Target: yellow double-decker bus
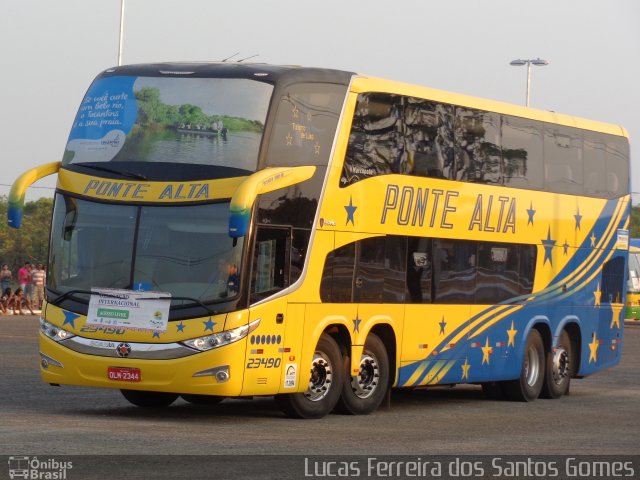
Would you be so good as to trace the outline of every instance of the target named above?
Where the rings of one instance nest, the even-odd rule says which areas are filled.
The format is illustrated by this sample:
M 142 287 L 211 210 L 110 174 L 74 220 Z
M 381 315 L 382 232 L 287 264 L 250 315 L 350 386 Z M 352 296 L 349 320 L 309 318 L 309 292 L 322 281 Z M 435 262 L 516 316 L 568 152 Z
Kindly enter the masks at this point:
M 334 410 L 362 415 L 376 410 L 390 389 L 468 383 L 482 385 L 489 394 L 524 401 L 567 394 L 571 377 L 584 377 L 620 361 L 627 274 L 630 210 L 628 137 L 622 127 L 336 70 L 254 64 L 169 64 L 124 66 L 103 71 L 89 87 L 74 121 L 62 160 L 28 171 L 16 181 L 10 195 L 9 225 L 19 228 L 25 188 L 41 176 L 58 173 L 52 222 L 46 296 L 40 331 L 41 374 L 44 382 L 120 389 L 127 400 L 142 407 L 164 407 L 177 400 L 215 403 L 227 397 L 274 395 L 285 413 L 293 417 L 318 418 Z

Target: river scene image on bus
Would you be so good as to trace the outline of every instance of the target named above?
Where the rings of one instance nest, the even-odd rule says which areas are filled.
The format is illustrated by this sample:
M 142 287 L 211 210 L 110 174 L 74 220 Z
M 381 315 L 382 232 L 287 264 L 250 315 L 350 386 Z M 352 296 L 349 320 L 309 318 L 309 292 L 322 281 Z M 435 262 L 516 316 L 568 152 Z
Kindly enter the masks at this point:
M 78 163 L 87 161 L 193 163 L 194 159 L 211 164 L 234 166 L 252 171 L 260 143 L 270 89 L 253 88 L 243 92 L 243 99 L 233 94 L 238 85 L 224 80 L 187 79 L 188 88 L 184 88 L 183 79 L 117 78 L 109 77 L 96 82 L 85 96 L 74 124 L 65 153 L 64 162 Z

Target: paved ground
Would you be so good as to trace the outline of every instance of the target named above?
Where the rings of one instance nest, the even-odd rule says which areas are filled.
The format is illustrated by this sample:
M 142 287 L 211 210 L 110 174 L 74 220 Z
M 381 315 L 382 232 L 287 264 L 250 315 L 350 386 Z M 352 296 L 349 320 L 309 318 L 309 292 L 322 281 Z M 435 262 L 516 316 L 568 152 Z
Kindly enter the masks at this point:
M 37 317 L 0 317 L 0 455 L 89 455 L 98 453 L 112 455 L 292 454 L 305 455 L 374 454 L 443 455 L 479 454 L 500 455 L 608 454 L 627 455 L 639 453 L 640 407 L 640 324 L 626 327 L 622 365 L 583 380 L 573 380 L 570 395 L 557 400 L 539 400 L 530 404 L 485 400 L 478 386 L 393 392 L 391 409 L 366 416 L 331 415 L 321 420 L 303 421 L 285 418 L 270 397 L 251 400 L 227 400 L 218 406 L 192 406 L 180 400 L 167 410 L 148 412 L 129 405 L 117 391 L 74 387 L 51 387 L 39 381 Z

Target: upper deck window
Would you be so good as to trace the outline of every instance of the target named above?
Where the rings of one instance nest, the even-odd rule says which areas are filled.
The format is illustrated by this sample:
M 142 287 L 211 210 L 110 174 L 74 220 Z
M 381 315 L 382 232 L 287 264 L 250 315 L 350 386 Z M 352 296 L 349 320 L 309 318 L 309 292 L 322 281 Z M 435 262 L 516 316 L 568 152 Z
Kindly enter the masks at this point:
M 98 78 L 92 85 L 83 100 L 74 122 L 64 155 L 63 164 L 106 162 L 144 162 L 193 164 L 223 166 L 255 171 L 269 103 L 273 88 L 271 84 L 246 79 L 112 76 Z

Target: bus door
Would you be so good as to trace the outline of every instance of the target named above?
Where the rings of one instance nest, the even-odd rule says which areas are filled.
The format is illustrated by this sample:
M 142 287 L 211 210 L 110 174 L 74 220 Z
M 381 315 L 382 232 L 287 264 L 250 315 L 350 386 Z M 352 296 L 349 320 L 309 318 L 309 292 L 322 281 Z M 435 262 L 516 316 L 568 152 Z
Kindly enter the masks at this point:
M 250 321 L 261 320 L 258 328 L 250 334 L 248 340 L 245 367 L 243 395 L 272 394 L 280 386 L 285 339 L 285 316 L 287 312 L 287 299 L 283 297 L 250 307 Z M 291 227 L 269 227 L 258 225 L 252 261 L 250 292 L 250 303 L 255 304 L 289 286 L 291 239 Z
M 466 343 L 465 327 L 467 326 L 470 312 L 469 301 L 460 297 L 473 293 L 475 286 L 475 279 L 469 277 L 469 269 L 464 267 L 469 261 L 462 261 L 465 253 L 450 241 L 423 237 L 409 237 L 406 258 L 406 305 L 400 365 L 399 386 L 429 385 L 442 382 L 445 378 L 450 379 L 457 371 L 464 372 L 457 363 L 463 362 L 465 353 L 462 349 Z

